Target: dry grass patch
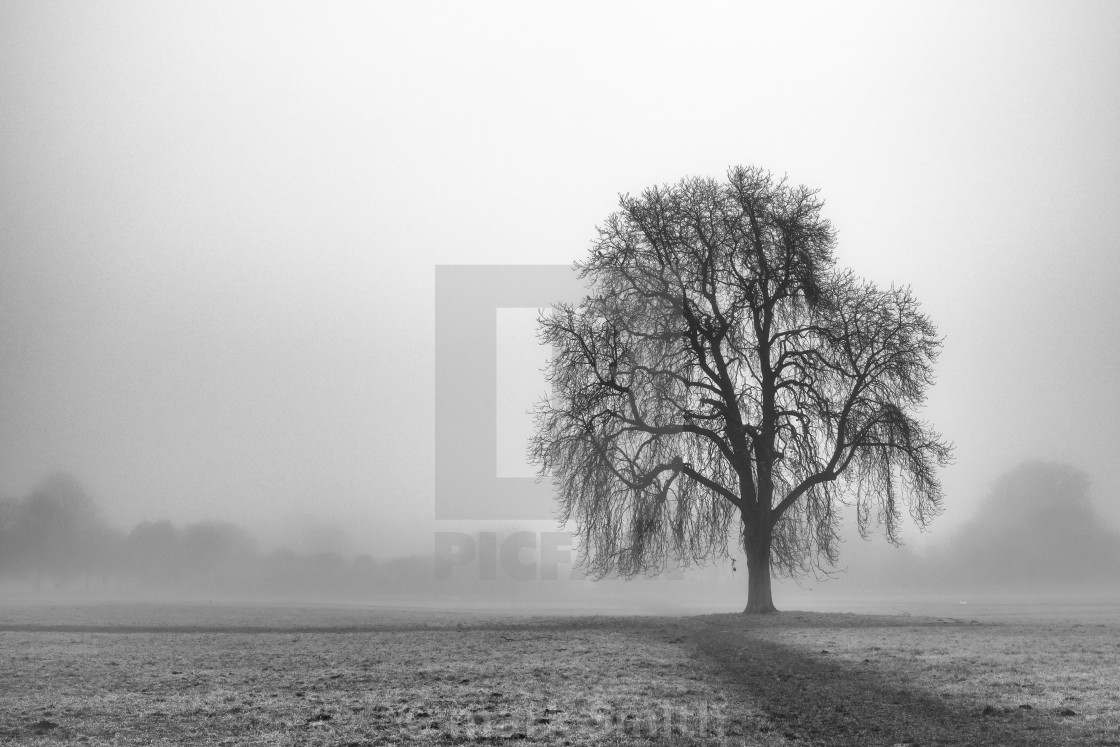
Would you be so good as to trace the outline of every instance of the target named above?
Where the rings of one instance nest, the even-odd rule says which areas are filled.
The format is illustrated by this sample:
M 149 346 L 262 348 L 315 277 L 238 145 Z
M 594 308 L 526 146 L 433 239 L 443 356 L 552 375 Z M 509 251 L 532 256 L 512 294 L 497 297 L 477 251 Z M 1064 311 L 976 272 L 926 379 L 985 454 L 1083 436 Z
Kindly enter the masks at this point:
M 722 659 L 729 674 L 761 699 L 765 713 L 818 744 L 949 745 L 996 744 L 1033 745 L 1120 745 L 1120 622 L 1087 624 L 1020 621 L 982 624 L 966 620 L 803 613 L 784 613 L 764 619 L 749 619 L 737 614 L 697 618 L 695 635 L 709 654 Z
M 727 696 L 710 664 L 689 653 L 680 630 L 672 621 L 594 620 L 562 623 L 356 632 L 182 633 L 139 632 L 119 633 L 0 632 L 4 677 L 0 687 L 0 740 L 14 743 L 344 745 L 387 744 L 452 744 L 507 741 L 549 744 L 783 744 L 756 711 Z
M 570 745 L 662 744 L 871 746 L 1073 745 L 1120 746 L 1120 620 L 976 623 L 966 620 L 803 613 L 748 618 L 737 614 L 687 618 L 536 618 L 349 610 L 193 609 L 85 609 L 68 612 L 0 611 L 0 743 L 324 745 L 526 743 Z

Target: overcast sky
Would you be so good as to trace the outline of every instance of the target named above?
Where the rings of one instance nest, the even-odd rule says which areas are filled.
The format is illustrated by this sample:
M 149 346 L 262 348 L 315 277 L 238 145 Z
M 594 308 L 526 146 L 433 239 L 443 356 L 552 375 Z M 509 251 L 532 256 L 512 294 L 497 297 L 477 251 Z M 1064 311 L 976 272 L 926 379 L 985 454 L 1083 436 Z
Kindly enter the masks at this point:
M 839 230 L 838 262 L 880 283 L 910 284 L 947 341 L 926 415 L 957 447 L 957 463 L 944 473 L 948 507 L 933 536 L 968 518 L 998 476 L 1029 456 L 1068 462 L 1088 472 L 1098 504 L 1120 522 L 1120 306 L 1120 3 L 1015 1 L 980 3 L 302 3 L 4 2 L 0 7 L 0 494 L 20 498 L 49 471 L 73 472 L 122 527 L 143 519 L 220 519 L 280 526 L 302 512 L 345 524 L 364 546 L 430 551 L 433 510 L 434 267 L 438 264 L 567 264 L 582 257 L 620 194 L 694 175 L 721 177 L 731 164 L 755 164 L 821 190 L 827 216 Z M 504 356 L 527 349 L 508 323 Z M 501 452 L 515 462 L 522 446 L 506 441 Z

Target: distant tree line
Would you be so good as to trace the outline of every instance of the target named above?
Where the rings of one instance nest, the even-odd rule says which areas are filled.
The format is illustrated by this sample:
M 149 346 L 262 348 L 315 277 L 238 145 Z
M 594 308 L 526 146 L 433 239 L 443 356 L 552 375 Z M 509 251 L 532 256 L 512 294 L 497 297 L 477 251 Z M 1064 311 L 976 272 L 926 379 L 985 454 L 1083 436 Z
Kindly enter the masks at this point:
M 1084 472 L 1070 465 L 1029 460 L 997 479 L 974 517 L 932 558 L 948 577 L 962 586 L 1031 590 L 1058 589 L 1083 591 L 1120 588 L 1120 534 L 1097 513 L 1091 499 L 1090 480 Z
M 477 564 L 456 569 L 453 579 L 439 580 L 432 554 L 383 559 L 331 551 L 300 552 L 284 547 L 264 551 L 246 530 L 229 522 L 205 521 L 178 525 L 166 520 L 141 522 L 126 532 L 107 525 L 93 500 L 74 477 L 58 473 L 43 480 L 23 499 L 0 498 L 0 588 L 57 593 L 80 592 L 151 596 L 341 599 L 372 600 L 389 597 L 452 599 L 485 596 L 508 597 L 542 593 L 554 597 L 601 592 L 616 596 L 630 587 L 607 582 L 585 584 L 516 582 L 501 572 L 490 582 Z M 975 593 L 1120 592 L 1120 534 L 1094 511 L 1087 475 L 1068 465 L 1034 461 L 1022 464 L 996 481 L 970 521 L 925 553 L 890 548 L 886 557 L 873 552 L 860 558 L 831 586 L 832 590 L 882 594 Z M 679 585 L 633 590 L 654 597 L 665 594 L 677 597 L 713 580 L 700 573 Z
M 250 596 L 367 597 L 397 593 L 416 593 L 433 586 L 433 570 L 431 557 L 409 557 L 378 561 L 368 554 L 348 556 L 332 551 L 300 553 L 285 547 L 263 552 L 254 538 L 240 526 L 222 521 L 203 521 L 180 526 L 166 520 L 141 522 L 127 532 L 111 527 L 104 520 L 95 502 L 73 476 L 60 473 L 45 478 L 23 499 L 0 498 L 0 581 L 45 591 L 109 590 L 150 594 L 185 595 L 233 594 Z
M 125 539 L 121 533 L 110 528 L 103 522 L 95 503 L 74 478 L 66 474 L 54 474 L 41 481 L 24 500 L 0 498 L 0 575 L 32 578 L 37 587 L 50 580 L 56 584 L 107 576 L 110 572 L 114 561 L 114 551 Z
M 853 583 L 869 584 L 880 590 L 905 590 L 917 593 L 940 591 L 967 594 L 1115 594 L 1120 591 L 1120 533 L 1094 510 L 1088 475 L 1071 465 L 1033 460 L 1021 464 L 995 481 L 987 495 L 980 501 L 974 517 L 925 553 L 893 551 L 888 558 L 866 557 L 863 567 L 849 568 L 848 576 Z

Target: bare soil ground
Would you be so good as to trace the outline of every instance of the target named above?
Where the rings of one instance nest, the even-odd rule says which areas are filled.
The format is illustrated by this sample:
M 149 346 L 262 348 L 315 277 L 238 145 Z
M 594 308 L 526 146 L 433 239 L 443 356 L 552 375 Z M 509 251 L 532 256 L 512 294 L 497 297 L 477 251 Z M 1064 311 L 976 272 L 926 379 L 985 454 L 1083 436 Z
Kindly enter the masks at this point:
M 356 609 L 86 605 L 45 609 L 0 607 L 0 743 L 326 745 L 524 743 L 552 744 L 879 745 L 1120 745 L 1120 619 L 975 621 L 935 618 L 787 612 L 759 618 L 735 614 L 694 617 L 542 617 Z

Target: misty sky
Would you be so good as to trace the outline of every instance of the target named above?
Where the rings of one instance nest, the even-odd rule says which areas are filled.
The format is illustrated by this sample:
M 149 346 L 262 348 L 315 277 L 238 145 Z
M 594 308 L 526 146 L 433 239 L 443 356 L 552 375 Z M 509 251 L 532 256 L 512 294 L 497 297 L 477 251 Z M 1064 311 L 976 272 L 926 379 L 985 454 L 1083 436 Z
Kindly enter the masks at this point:
M 944 473 L 948 513 L 934 525 L 934 537 L 968 518 L 997 477 L 1028 457 L 1067 462 L 1087 471 L 1100 509 L 1120 523 L 1120 307 L 1120 5 L 1114 2 L 858 3 L 252 3 L 6 3 L 0 7 L 0 495 L 22 497 L 44 474 L 72 472 L 122 527 L 143 519 L 221 518 L 259 527 L 284 527 L 301 513 L 344 524 L 360 543 L 385 552 L 430 551 L 433 509 L 434 268 L 438 264 L 566 264 L 581 258 L 620 194 L 694 175 L 721 177 L 731 164 L 755 164 L 819 189 L 839 235 L 838 262 L 882 284 L 909 284 L 947 341 L 926 415 L 957 447 L 955 464 Z M 501 356 L 529 372 L 507 389 L 519 397 L 535 388 L 524 314 L 503 315 Z M 503 402 L 502 469 L 518 472 L 517 416 L 529 402 Z

